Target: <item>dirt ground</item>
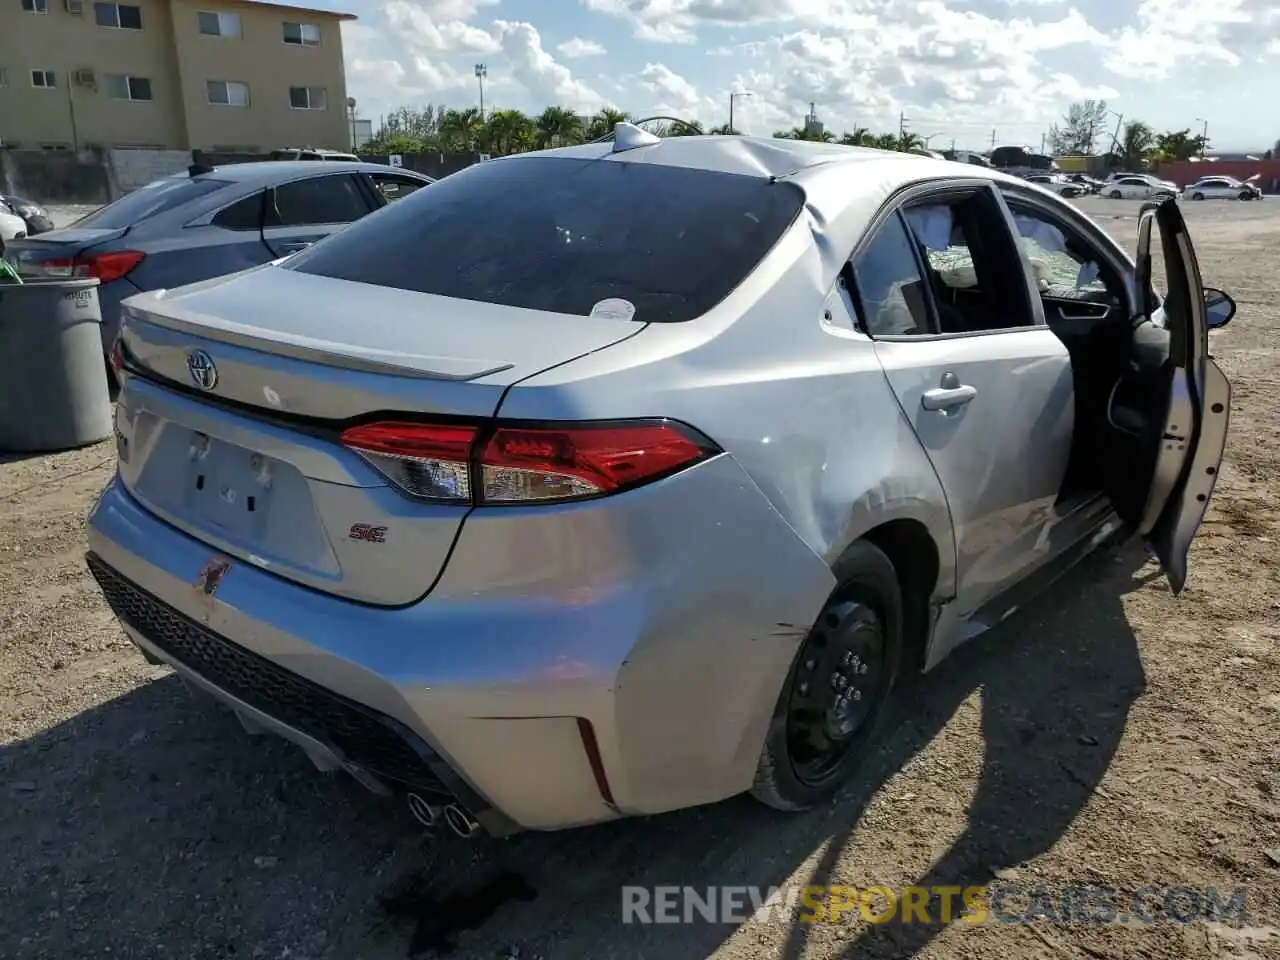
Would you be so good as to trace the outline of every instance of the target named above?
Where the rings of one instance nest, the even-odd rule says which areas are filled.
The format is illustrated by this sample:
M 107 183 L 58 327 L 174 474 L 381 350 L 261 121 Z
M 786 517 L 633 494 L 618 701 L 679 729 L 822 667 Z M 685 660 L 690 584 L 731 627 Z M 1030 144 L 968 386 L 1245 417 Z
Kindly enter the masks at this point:
M 1280 202 L 1187 204 L 1206 282 L 1232 291 L 1241 309 L 1231 326 L 1213 336 L 1214 352 L 1235 384 L 1230 444 L 1210 514 L 1195 545 L 1188 588 L 1177 600 L 1137 546 L 1095 556 L 1041 599 L 922 680 L 900 706 L 870 775 L 829 808 L 788 818 L 741 799 L 708 808 L 561 834 L 466 842 L 447 834 L 424 837 L 400 806 L 370 797 L 346 778 L 323 777 L 284 742 L 246 737 L 235 720 L 135 653 L 109 614 L 82 561 L 85 513 L 112 471 L 112 445 L 0 465 L 0 958 L 257 958 L 391 960 L 452 950 L 455 957 L 782 960 L 853 958 L 1171 958 L 1280 956 L 1280 488 Z M 1015 892 L 1025 885 L 1248 887 L 1247 920 L 1156 924 L 808 925 L 778 915 L 735 924 L 622 925 L 622 885 L 981 884 L 994 879 Z M 1083 203 L 1126 243 L 1135 232 L 1137 204 L 1096 200 Z

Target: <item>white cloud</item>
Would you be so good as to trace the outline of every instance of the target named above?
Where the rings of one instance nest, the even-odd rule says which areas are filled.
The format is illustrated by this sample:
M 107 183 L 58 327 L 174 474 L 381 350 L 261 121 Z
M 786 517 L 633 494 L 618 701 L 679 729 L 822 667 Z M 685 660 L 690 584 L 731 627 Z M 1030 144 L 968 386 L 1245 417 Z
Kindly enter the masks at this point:
M 579 14 L 566 17 L 568 0 L 525 21 L 496 18 L 500 0 L 384 0 L 376 12 L 343 27 L 350 89 L 366 117 L 405 103 L 472 104 L 478 92 L 472 65 L 486 62 L 485 102 L 535 112 L 554 102 L 585 113 L 609 102 L 637 114 L 667 113 L 718 126 L 727 120 L 729 90 L 750 91 L 754 96 L 736 101 L 735 126 L 758 134 L 799 124 L 812 102 L 829 129 L 896 129 L 901 114 L 916 132 L 985 143 L 995 126 L 1000 140 L 1035 142 L 1075 99 L 1107 99 L 1118 112 L 1175 125 L 1205 102 L 1226 103 L 1247 123 L 1244 102 L 1252 97 L 1254 114 L 1270 106 L 1265 91 L 1280 81 L 1280 3 L 1275 0 L 1215 0 L 1211 6 L 1176 0 L 866 0 L 577 0 Z M 603 16 L 622 22 L 641 43 L 614 49 L 584 76 L 573 68 L 607 53 L 594 28 Z M 1236 65 L 1259 65 L 1255 76 L 1231 76 Z M 1147 86 L 1176 72 L 1178 88 Z M 540 28 L 558 39 L 567 36 L 573 36 L 547 49 Z M 1196 90 L 1215 89 L 1217 99 Z
M 567 58 L 582 58 L 605 55 L 608 51 L 602 44 L 592 40 L 575 37 L 557 46 L 557 50 Z
M 561 64 L 542 48 L 540 33 L 534 26 L 526 22 L 501 21 L 495 21 L 494 26 L 501 38 L 501 48 L 509 63 L 512 75 L 539 103 L 566 106 L 581 111 L 597 109 L 605 103 L 605 99 L 588 85 L 574 78 L 570 69 Z

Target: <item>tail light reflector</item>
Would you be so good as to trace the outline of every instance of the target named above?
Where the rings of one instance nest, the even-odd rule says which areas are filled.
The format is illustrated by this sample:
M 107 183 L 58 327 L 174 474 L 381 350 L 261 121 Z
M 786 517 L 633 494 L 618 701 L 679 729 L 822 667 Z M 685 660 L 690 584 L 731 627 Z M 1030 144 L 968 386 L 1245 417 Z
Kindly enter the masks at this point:
M 488 505 L 567 501 L 612 494 L 653 482 L 720 453 L 719 447 L 690 428 L 670 420 L 562 425 L 504 426 L 482 429 L 472 426 L 383 422 L 350 428 L 342 434 L 342 443 L 356 452 L 409 496 L 434 501 Z
M 105 284 L 125 276 L 133 270 L 144 258 L 145 254 L 139 251 L 129 251 L 125 250 L 95 254 L 91 253 L 82 254 L 72 259 L 56 259 L 42 261 L 35 265 L 44 275 L 52 277 L 87 278 L 98 278 L 101 283 Z

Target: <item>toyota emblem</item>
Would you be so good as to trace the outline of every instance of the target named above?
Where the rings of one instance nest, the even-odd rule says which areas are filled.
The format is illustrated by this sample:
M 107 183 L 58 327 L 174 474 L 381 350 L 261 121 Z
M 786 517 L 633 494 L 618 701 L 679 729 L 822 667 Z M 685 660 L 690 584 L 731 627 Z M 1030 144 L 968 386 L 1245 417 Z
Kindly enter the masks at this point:
M 194 384 L 201 389 L 208 390 L 214 389 L 218 381 L 218 374 L 217 369 L 212 359 L 205 351 L 197 349 L 189 352 L 187 356 L 187 366 L 189 374 Z

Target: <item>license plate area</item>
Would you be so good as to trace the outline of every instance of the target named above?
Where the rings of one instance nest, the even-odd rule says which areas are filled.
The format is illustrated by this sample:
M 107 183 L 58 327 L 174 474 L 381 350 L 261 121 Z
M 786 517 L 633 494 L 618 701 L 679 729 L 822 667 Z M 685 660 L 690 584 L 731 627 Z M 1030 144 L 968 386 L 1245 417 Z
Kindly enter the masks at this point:
M 277 486 L 292 467 L 266 455 L 193 431 L 190 435 L 186 473 L 183 484 L 187 514 L 201 524 L 239 541 L 260 542 L 266 531 Z

